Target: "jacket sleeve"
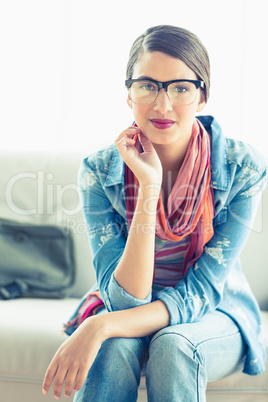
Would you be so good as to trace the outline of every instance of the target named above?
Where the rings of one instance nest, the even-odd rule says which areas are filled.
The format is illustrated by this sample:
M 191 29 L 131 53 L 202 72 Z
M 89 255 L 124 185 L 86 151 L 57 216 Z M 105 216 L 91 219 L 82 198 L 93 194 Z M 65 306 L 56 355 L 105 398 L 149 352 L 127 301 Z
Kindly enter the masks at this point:
M 127 293 L 119 286 L 114 277 L 113 273 L 124 251 L 127 237 L 127 224 L 123 216 L 117 211 L 118 204 L 122 203 L 122 189 L 116 188 L 110 192 L 110 198 L 105 190 L 104 182 L 107 174 L 98 170 L 92 163 L 85 159 L 80 169 L 79 176 L 79 183 L 81 202 L 86 223 L 88 236 L 93 258 L 93 265 L 96 272 L 97 283 L 101 294 L 102 299 L 108 311 L 121 310 L 149 303 L 151 300 L 151 293 L 144 300 L 136 299 Z
M 195 264 L 189 270 L 186 276 L 179 282 L 175 288 L 168 287 L 154 295 L 154 300 L 162 300 L 168 308 L 170 316 L 170 325 L 193 322 L 199 320 L 207 313 L 214 310 L 219 306 L 228 287 L 228 281 L 234 274 L 235 267 L 239 263 L 239 259 L 241 252 L 245 245 L 253 225 L 254 220 L 265 183 L 266 179 L 266 168 L 261 175 L 256 171 L 246 166 L 244 167 L 236 167 L 238 171 L 225 203 L 218 214 L 214 219 L 214 235 L 210 241 L 205 245 L 203 254 Z

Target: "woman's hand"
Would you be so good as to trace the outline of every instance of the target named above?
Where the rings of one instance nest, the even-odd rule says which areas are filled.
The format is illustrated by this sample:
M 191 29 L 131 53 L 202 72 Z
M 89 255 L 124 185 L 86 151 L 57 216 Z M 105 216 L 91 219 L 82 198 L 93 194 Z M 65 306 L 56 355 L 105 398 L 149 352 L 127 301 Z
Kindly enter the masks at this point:
M 151 142 L 141 131 L 138 127 L 130 127 L 121 133 L 115 141 L 116 146 L 124 161 L 137 178 L 141 187 L 149 185 L 154 185 L 161 186 L 162 180 L 162 166 L 159 158 Z M 137 134 L 143 149 L 143 153 L 139 153 L 135 146 L 135 140 L 132 138 Z
M 46 372 L 43 384 L 43 394 L 47 394 L 54 378 L 54 393 L 55 399 L 59 399 L 61 395 L 62 389 L 65 382 L 65 391 L 64 395 L 67 397 L 71 396 L 72 390 L 77 391 L 81 388 L 92 365 L 97 355 L 102 343 L 105 339 L 101 324 L 102 320 L 98 320 L 99 316 L 97 316 L 86 319 L 80 326 L 60 347 L 53 358 Z

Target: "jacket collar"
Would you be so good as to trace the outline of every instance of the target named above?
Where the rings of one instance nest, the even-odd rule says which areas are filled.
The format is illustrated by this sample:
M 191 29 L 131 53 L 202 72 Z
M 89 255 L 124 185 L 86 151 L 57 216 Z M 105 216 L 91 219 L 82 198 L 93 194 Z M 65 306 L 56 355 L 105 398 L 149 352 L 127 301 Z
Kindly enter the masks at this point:
M 212 142 L 211 147 L 211 179 L 213 189 L 227 190 L 229 186 L 229 168 L 227 154 L 227 145 L 226 140 L 218 123 L 213 116 L 197 116 L 198 120 L 202 123 L 207 132 L 211 133 Z M 107 187 L 120 184 L 124 185 L 124 180 L 125 164 L 114 143 L 111 147 L 113 153 L 107 177 L 103 185 Z
M 202 123 L 207 132 L 211 134 L 211 180 L 213 189 L 226 190 L 229 188 L 230 178 L 229 166 L 228 162 L 227 143 L 226 138 L 223 134 L 220 126 L 213 116 L 197 116 L 198 120 Z
M 120 184 L 124 185 L 124 180 L 125 164 L 114 143 L 111 147 L 113 153 L 109 169 L 108 174 L 104 183 L 104 186 L 107 187 Z

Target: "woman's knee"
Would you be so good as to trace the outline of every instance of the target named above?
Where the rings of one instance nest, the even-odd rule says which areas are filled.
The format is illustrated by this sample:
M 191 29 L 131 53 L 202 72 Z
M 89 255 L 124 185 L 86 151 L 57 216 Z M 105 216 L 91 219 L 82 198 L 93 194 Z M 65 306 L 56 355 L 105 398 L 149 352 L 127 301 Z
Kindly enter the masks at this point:
M 110 338 L 103 342 L 100 352 L 100 359 L 104 360 L 107 367 L 110 362 L 113 367 L 117 366 L 122 367 L 122 364 L 125 368 L 127 365 L 134 366 L 132 365 L 139 366 L 143 365 L 144 356 L 146 352 L 146 348 L 145 344 L 143 340 L 139 338 Z
M 190 377 L 195 378 L 198 371 L 200 376 L 200 374 L 205 375 L 205 364 L 202 352 L 186 337 L 178 332 L 173 332 L 171 326 L 169 328 L 162 330 L 155 334 L 151 342 L 149 350 L 149 360 L 147 366 L 147 376 L 153 378 L 165 378 L 168 384 L 169 382 L 170 373 L 172 373 L 172 378 L 176 377 L 179 382 Z
M 194 344 L 181 334 L 173 331 L 169 329 L 162 330 L 154 336 L 151 342 L 149 350 L 149 360 L 147 366 L 146 375 L 147 389 L 154 400 L 187 400 L 183 398 L 188 396 L 192 398 L 193 394 L 204 393 L 206 382 L 206 377 L 204 368 L 201 362 L 203 357 L 199 353 Z M 188 400 L 196 400 L 193 398 Z
M 191 360 L 195 361 L 198 359 L 202 364 L 203 360 L 203 356 L 199 354 L 199 352 L 193 342 L 182 334 L 177 331 L 173 331 L 171 326 L 162 330 L 155 334 L 151 342 L 150 347 L 150 358 L 157 359 L 161 361 L 165 360 L 169 364 L 182 364 L 182 358 L 186 359 L 187 361 Z

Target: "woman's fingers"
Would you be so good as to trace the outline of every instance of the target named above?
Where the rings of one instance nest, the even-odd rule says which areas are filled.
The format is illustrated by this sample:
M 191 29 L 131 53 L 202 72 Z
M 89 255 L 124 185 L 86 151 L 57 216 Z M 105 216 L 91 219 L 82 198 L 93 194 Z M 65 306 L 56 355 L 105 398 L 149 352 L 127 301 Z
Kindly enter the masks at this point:
M 58 365 L 56 371 L 53 363 L 47 371 L 43 385 L 42 389 L 44 395 L 48 392 L 54 378 L 54 395 L 56 400 L 59 400 L 61 396 L 63 388 L 64 386 L 64 396 L 68 398 L 71 396 L 72 391 L 76 392 L 81 388 L 87 376 L 90 364 L 82 363 L 79 366 L 68 363 L 70 364 L 63 365 L 65 364 Z
M 141 132 L 139 128 L 135 127 L 129 127 L 121 133 L 120 134 L 116 139 L 115 142 L 116 146 L 122 139 L 130 138 L 133 138 L 135 135 L 140 133 Z
M 65 396 L 68 397 L 70 396 L 74 387 L 75 382 L 78 368 L 72 367 L 67 361 L 65 365 L 64 362 L 59 362 L 56 358 L 54 363 L 53 360 L 47 371 L 44 380 L 42 388 L 43 394 L 46 394 L 49 390 L 54 378 L 54 395 L 57 400 L 61 397 L 62 389 L 65 382 Z
M 119 139 L 116 143 L 117 149 L 118 147 L 129 146 L 133 146 L 135 144 L 135 140 L 133 138 L 129 137 L 127 137 L 127 135 Z
M 52 361 L 46 372 L 43 383 L 42 388 L 43 394 L 46 394 L 49 390 L 54 378 L 56 374 L 59 366 Z
M 54 393 L 55 399 L 59 399 L 64 387 L 64 394 L 67 398 L 70 396 L 73 390 L 76 391 L 81 388 L 92 365 L 100 349 L 102 342 L 106 339 L 101 330 L 103 326 L 103 322 L 96 316 L 84 321 L 77 329 L 60 347 L 53 358 L 46 372 L 43 384 L 43 394 L 46 394 L 49 390 L 54 379 Z
M 115 141 L 116 146 L 122 158 L 126 164 L 132 171 L 137 178 L 141 186 L 142 185 L 160 183 L 162 180 L 162 166 L 159 158 L 155 150 L 153 145 L 149 139 L 144 135 L 138 127 L 130 127 L 119 135 Z M 138 135 L 142 148 L 141 152 L 136 148 L 135 143 L 135 135 Z
M 150 140 L 141 132 L 139 134 L 139 139 L 142 146 L 144 152 L 155 152 L 154 148 Z
M 88 368 L 84 367 L 80 367 L 80 368 L 77 374 L 76 381 L 74 388 L 75 393 L 77 390 L 82 389 L 81 388 L 85 381 L 88 373 Z
M 54 384 L 54 395 L 56 400 L 60 399 L 63 386 L 65 381 L 66 375 L 66 368 L 62 367 L 64 368 L 59 367 L 55 377 Z
M 72 368 L 74 369 L 69 369 L 69 371 L 67 373 L 65 380 L 65 387 L 64 396 L 66 397 L 70 397 L 71 394 L 74 389 L 74 385 L 76 381 L 78 368 Z M 82 385 L 81 384 L 80 388 L 75 388 L 75 390 L 76 390 L 80 389 Z
M 116 146 L 123 159 L 125 163 L 129 166 L 129 164 L 134 159 L 132 158 L 137 159 L 139 155 L 139 153 L 135 146 L 135 139 L 133 138 L 137 133 L 136 129 L 131 129 L 133 130 L 127 130 L 119 135 L 117 139 L 115 141 Z
M 88 372 L 88 368 L 85 369 L 85 373 L 83 376 L 83 381 L 78 381 L 81 375 L 77 376 L 80 370 L 77 366 L 70 363 L 59 368 L 56 374 L 54 382 L 54 395 L 57 400 L 61 397 L 61 394 L 64 386 L 64 396 L 69 398 L 73 390 L 77 391 L 81 388 Z

